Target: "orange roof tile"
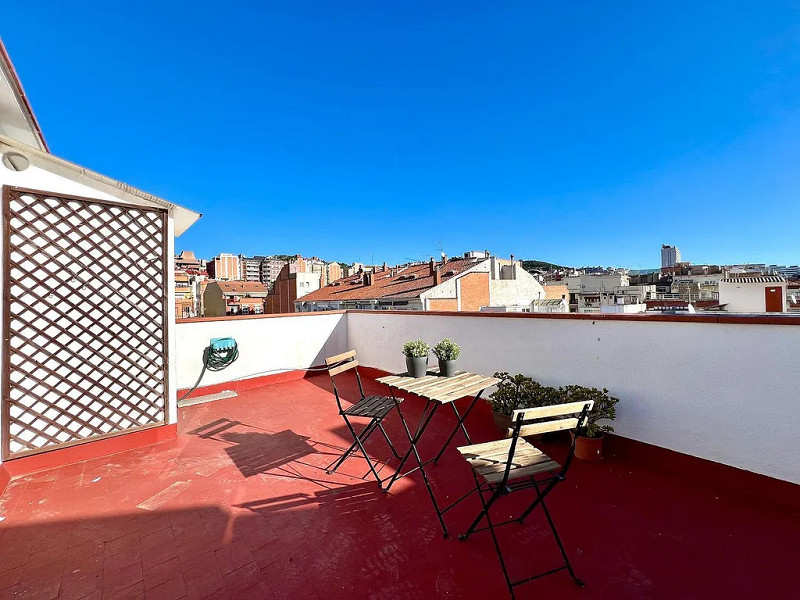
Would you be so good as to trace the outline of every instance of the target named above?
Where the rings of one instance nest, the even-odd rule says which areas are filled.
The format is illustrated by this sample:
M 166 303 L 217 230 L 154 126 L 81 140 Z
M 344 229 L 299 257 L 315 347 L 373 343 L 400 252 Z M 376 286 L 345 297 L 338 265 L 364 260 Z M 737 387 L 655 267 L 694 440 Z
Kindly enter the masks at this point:
M 430 272 L 430 265 L 426 262 L 373 273 L 373 285 L 364 285 L 364 274 L 359 274 L 337 280 L 326 286 L 301 297 L 298 301 L 335 301 L 376 299 L 380 298 L 393 299 L 415 298 L 434 286 L 434 279 Z M 444 282 L 486 260 L 485 258 L 477 259 L 453 258 L 443 264 L 437 261 L 436 266 L 441 274 L 441 281 Z
M 224 294 L 233 294 L 262 293 L 266 294 L 268 290 L 265 284 L 258 282 L 232 281 L 216 281 L 221 290 Z

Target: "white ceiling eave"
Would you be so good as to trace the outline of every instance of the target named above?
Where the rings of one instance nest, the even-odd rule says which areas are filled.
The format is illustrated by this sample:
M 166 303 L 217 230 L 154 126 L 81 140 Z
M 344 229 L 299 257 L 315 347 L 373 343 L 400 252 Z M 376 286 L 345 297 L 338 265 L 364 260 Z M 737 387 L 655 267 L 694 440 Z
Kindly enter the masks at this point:
M 12 148 L 27 157 L 32 165 L 73 181 L 98 189 L 126 203 L 169 209 L 173 212 L 175 236 L 180 236 L 203 215 L 200 213 L 170 202 L 120 181 L 111 178 L 10 138 L 0 135 L 0 151 L 4 152 L 5 148 Z

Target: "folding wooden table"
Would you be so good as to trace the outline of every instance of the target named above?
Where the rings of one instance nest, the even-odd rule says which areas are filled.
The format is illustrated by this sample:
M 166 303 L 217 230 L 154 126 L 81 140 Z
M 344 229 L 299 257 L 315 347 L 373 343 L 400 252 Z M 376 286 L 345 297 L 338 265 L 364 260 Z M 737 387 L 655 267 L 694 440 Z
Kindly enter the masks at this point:
M 453 377 L 443 377 L 438 375 L 438 368 L 432 368 L 425 377 L 415 378 L 407 374 L 388 376 L 376 379 L 388 386 L 393 397 L 402 423 L 410 443 L 410 448 L 403 457 L 400 464 L 383 491 L 388 491 L 396 480 L 412 473 L 417 470 L 421 471 L 427 489 L 446 538 L 448 534 L 443 516 L 429 482 L 424 466 L 438 461 L 457 433 L 461 429 L 470 445 L 472 442 L 464 422 L 486 389 L 499 383 L 499 379 L 457 370 Z M 440 407 L 447 404 L 451 405 L 457 420 L 457 424 L 436 456 L 426 461 L 422 460 L 417 449 L 417 444 L 424 434 L 434 415 Z M 416 430 L 412 435 L 395 394 L 395 390 L 399 390 L 417 395 L 425 399 L 426 403 Z M 455 405 L 455 401 L 466 396 L 475 396 L 462 416 Z M 418 466 L 404 473 L 402 469 L 413 452 Z

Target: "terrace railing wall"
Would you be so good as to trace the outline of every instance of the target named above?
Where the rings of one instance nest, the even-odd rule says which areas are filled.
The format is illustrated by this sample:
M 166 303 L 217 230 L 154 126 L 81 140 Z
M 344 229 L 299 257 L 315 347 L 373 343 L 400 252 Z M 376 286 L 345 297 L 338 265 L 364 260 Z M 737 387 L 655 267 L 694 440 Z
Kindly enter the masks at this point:
M 800 445 L 796 370 L 800 320 L 795 317 L 677 316 L 640 316 L 432 313 L 353 311 L 347 313 L 347 345 L 356 350 L 363 364 L 394 372 L 405 370 L 401 348 L 404 341 L 420 337 L 432 344 L 446 336 L 463 346 L 459 368 L 488 375 L 496 371 L 522 372 L 549 386 L 574 384 L 607 389 L 621 400 L 617 407 L 616 434 L 632 439 L 791 482 L 800 484 Z

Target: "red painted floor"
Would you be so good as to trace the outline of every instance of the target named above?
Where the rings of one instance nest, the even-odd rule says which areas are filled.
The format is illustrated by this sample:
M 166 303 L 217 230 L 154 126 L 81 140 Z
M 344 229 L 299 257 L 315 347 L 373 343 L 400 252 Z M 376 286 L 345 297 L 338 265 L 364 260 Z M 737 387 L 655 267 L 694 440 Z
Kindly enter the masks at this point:
M 328 476 L 323 469 L 349 442 L 335 406 L 326 375 L 252 390 L 232 399 L 181 409 L 179 440 L 12 480 L 0 501 L 0 599 L 201 598 L 361 599 L 504 598 L 509 596 L 487 531 L 464 542 L 443 538 L 419 474 L 403 479 L 385 496 L 368 477 L 363 459 L 349 459 L 339 474 Z M 800 515 L 691 481 L 659 473 L 636 461 L 612 457 L 601 463 L 575 463 L 568 480 L 547 500 L 575 568 L 587 587 L 577 588 L 564 571 L 518 588 L 517 598 L 665 598 L 797 598 L 797 566 L 800 562 Z M 540 513 L 521 526 L 507 526 L 499 537 L 517 577 L 559 565 L 558 550 Z M 473 478 L 452 447 L 440 464 L 429 469 L 439 497 L 452 499 L 468 489 Z M 467 421 L 476 442 L 498 437 L 487 410 L 480 410 Z M 475 496 L 447 516 L 452 532 L 462 532 L 479 509 Z M 429 449 L 441 442 L 454 424 L 452 415 L 441 411 L 428 433 Z M 530 498 L 520 492 L 500 502 L 498 512 L 510 515 Z M 390 454 L 377 434 L 368 445 L 373 454 L 385 458 Z M 407 447 L 395 416 L 387 426 L 398 446 Z M 409 416 L 418 416 L 422 402 L 411 397 L 404 405 Z M 563 443 L 548 448 L 554 457 L 564 450 Z M 367 391 L 382 392 L 382 386 L 370 381 Z M 351 379 L 345 387 L 352 397 L 355 388 Z M 391 474 L 392 460 L 382 473 Z

